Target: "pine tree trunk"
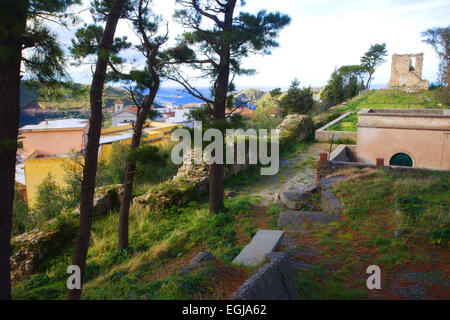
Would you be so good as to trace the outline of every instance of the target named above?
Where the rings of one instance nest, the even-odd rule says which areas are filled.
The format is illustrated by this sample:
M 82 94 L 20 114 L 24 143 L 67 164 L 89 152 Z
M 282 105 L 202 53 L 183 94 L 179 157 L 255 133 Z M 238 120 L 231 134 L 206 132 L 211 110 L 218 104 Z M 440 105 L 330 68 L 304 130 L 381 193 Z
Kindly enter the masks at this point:
M 10 7 L 14 7 L 15 10 L 8 10 L 8 15 L 0 14 L 0 29 L 6 30 L 6 34 L 0 35 L 0 47 L 2 51 L 0 58 L 0 300 L 11 300 L 10 261 L 10 255 L 11 251 L 10 244 L 13 214 L 14 185 L 15 181 L 15 169 L 20 106 L 20 74 L 21 52 L 22 48 L 21 37 L 25 29 L 26 19 L 27 5 L 22 2 L 18 2 L 8 1 Z
M 214 108 L 213 121 L 225 120 L 225 115 L 226 101 L 228 92 L 230 68 L 230 58 L 231 50 L 228 38 L 228 33 L 232 31 L 232 27 L 233 15 L 236 1 L 229 1 L 228 5 L 226 9 L 223 29 L 223 33 L 221 41 L 220 60 L 218 68 L 218 75 L 215 88 Z M 209 179 L 209 192 L 210 190 L 209 198 L 210 202 L 209 209 L 210 214 L 217 213 L 223 206 L 224 173 L 224 164 L 213 163 L 210 168 Z
M 367 79 L 366 90 L 370 89 L 369 88 L 370 82 L 372 77 L 372 73 L 370 73 L 369 76 L 368 81 Z
M 129 212 L 132 196 L 134 177 L 136 167 L 134 163 L 130 162 L 127 162 L 124 183 L 124 190 L 120 208 L 119 216 L 118 245 L 119 250 L 128 248 L 129 244 L 128 226 L 129 218 Z M 134 127 L 134 131 L 130 150 L 137 149 L 140 145 L 143 127 L 146 121 L 147 117 L 155 98 L 157 92 L 159 88 L 159 78 L 156 77 L 154 86 L 150 91 L 150 95 L 147 96 L 142 104 L 138 114 L 136 123 Z
M 83 172 L 83 178 L 81 188 L 80 211 L 80 217 L 79 226 L 75 242 L 74 253 L 72 263 L 80 268 L 81 274 L 81 284 L 83 285 L 89 243 L 92 224 L 93 210 L 93 199 L 94 195 L 99 143 L 101 131 L 102 119 L 102 95 L 106 74 L 108 59 L 104 54 L 104 50 L 108 50 L 112 47 L 113 39 L 118 21 L 126 0 L 116 0 L 107 18 L 104 32 L 98 55 L 96 67 L 91 86 L 90 97 L 91 114 L 89 132 Z M 67 299 L 72 300 L 80 300 L 82 288 L 67 290 Z

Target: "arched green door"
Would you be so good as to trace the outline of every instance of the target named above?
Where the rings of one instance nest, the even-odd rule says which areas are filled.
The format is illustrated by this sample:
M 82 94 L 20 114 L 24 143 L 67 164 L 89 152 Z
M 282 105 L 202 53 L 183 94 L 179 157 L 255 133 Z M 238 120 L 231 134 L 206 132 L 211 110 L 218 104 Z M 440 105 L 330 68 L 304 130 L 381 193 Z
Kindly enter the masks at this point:
M 389 164 L 391 165 L 400 166 L 412 167 L 413 163 L 412 158 L 408 155 L 404 153 L 398 153 L 391 157 Z

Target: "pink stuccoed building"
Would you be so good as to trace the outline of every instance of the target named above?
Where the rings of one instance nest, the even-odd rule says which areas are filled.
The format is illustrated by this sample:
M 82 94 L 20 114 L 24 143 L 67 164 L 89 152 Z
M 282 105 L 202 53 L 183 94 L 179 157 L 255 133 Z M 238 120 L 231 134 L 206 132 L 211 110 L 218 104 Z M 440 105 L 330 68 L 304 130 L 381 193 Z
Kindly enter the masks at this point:
M 358 125 L 356 155 L 356 161 L 365 163 L 376 164 L 376 159 L 384 159 L 384 165 L 404 166 L 440 170 L 450 170 L 450 109 L 363 109 L 358 114 Z

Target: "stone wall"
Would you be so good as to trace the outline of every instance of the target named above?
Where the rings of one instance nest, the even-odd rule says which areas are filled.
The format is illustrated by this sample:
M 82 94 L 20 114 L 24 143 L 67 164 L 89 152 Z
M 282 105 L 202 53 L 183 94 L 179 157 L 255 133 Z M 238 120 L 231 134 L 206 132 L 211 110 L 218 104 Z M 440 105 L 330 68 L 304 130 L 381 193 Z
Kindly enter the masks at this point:
M 404 167 L 400 167 L 384 165 L 384 159 L 380 158 L 377 159 L 376 164 L 372 164 L 357 162 L 353 162 L 356 156 L 354 150 L 354 146 L 346 146 L 343 148 L 336 148 L 335 151 L 338 150 L 333 156 L 334 157 L 328 156 L 328 153 L 320 153 L 320 160 L 316 164 L 316 181 L 318 186 L 320 184 L 320 180 L 343 169 L 352 167 L 359 168 L 381 168 L 389 170 L 394 170 L 397 172 L 438 172 L 439 170 L 426 169 L 420 168 Z M 344 161 L 339 161 L 335 160 L 336 158 L 343 159 L 348 159 Z
M 147 208 L 150 210 L 163 210 L 175 205 L 182 206 L 194 200 L 198 200 L 208 194 L 209 188 L 209 170 L 210 166 L 204 163 L 200 164 L 195 164 L 190 161 L 185 161 L 179 169 L 177 173 L 171 181 L 167 181 L 153 188 L 143 195 L 133 199 L 133 203 Z M 276 128 L 280 130 L 280 147 L 288 141 L 298 142 L 307 138 L 313 131 L 313 124 L 312 120 L 309 116 L 296 114 L 292 114 L 287 116 L 281 124 Z M 246 153 L 246 164 L 241 164 L 225 165 L 224 174 L 225 179 L 247 168 L 248 166 L 248 153 Z M 192 159 L 195 150 L 192 150 Z
M 299 298 L 296 286 L 296 275 L 289 257 L 283 253 L 274 252 L 267 255 L 270 261 L 260 269 L 241 286 L 233 295 L 233 299 L 238 300 L 297 300 Z
M 49 221 L 40 229 L 36 229 L 26 233 L 15 236 L 11 239 L 12 253 L 10 258 L 11 268 L 11 280 L 13 284 L 37 272 L 40 272 L 47 259 L 61 253 L 67 245 L 71 245 L 75 238 L 78 225 L 78 219 L 73 216 L 64 216 L 63 219 L 53 219 Z
M 143 195 L 133 199 L 133 203 L 147 208 L 150 210 L 163 210 L 169 208 L 174 205 L 181 206 L 185 205 L 191 201 L 198 200 L 208 194 L 209 188 L 209 174 L 210 166 L 204 163 L 200 164 L 195 164 L 191 162 L 185 161 L 176 174 L 171 180 L 162 183 L 153 188 Z M 225 165 L 224 172 L 224 178 L 227 178 L 247 168 L 249 164 L 234 164 L 232 165 Z M 192 150 L 192 154 L 196 151 Z

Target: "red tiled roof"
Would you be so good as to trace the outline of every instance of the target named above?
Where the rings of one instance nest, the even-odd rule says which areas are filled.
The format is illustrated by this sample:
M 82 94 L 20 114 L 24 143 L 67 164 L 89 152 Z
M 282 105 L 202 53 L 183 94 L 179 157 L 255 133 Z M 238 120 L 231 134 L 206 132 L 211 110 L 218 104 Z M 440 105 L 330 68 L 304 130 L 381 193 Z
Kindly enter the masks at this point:
M 124 102 L 119 99 L 114 102 L 116 103 L 122 103 Z
M 249 119 L 251 119 L 253 116 L 254 110 L 252 110 L 248 108 L 237 108 L 237 109 L 233 111 L 233 109 L 231 110 L 229 109 L 226 110 L 227 115 L 228 114 L 232 111 L 232 114 L 240 114 L 245 117 Z
M 134 113 L 137 113 L 137 107 L 128 106 L 127 108 L 126 106 L 126 110 L 130 111 Z

